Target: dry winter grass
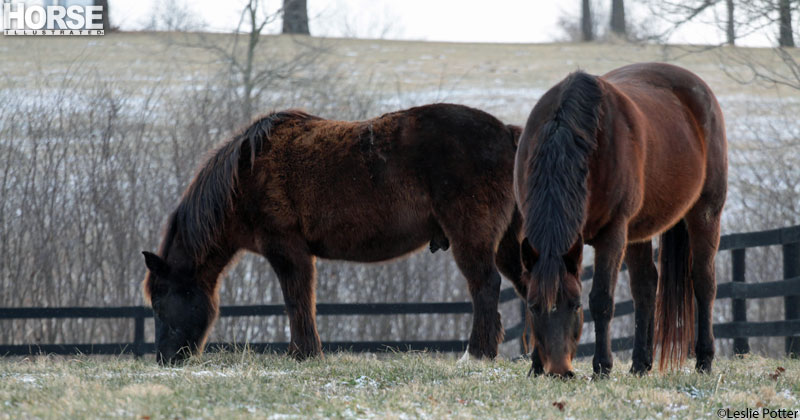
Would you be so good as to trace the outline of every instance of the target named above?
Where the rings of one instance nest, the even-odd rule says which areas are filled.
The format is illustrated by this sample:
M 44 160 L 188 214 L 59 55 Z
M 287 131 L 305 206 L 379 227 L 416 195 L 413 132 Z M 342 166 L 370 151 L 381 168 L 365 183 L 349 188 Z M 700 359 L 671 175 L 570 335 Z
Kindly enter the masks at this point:
M 257 60 L 268 62 L 287 57 L 302 46 L 312 46 L 328 50 L 327 59 L 320 66 L 347 66 L 349 82 L 357 82 L 367 89 L 386 98 L 383 108 L 388 109 L 437 101 L 455 101 L 482 108 L 512 122 L 522 124 L 538 97 L 568 73 L 580 68 L 596 75 L 633 62 L 664 61 L 687 67 L 700 75 L 728 105 L 725 114 L 753 112 L 739 108 L 740 101 L 757 97 L 765 100 L 796 97 L 798 93 L 788 88 L 734 82 L 725 72 L 746 76 L 747 71 L 736 58 L 746 57 L 767 67 L 780 68 L 779 60 L 770 49 L 717 48 L 624 44 L 480 44 L 381 40 L 294 38 L 286 36 L 267 36 L 257 51 Z M 179 47 L 213 41 L 225 46 L 232 35 L 217 34 L 121 33 L 97 37 L 65 37 L 0 39 L 0 52 L 6 59 L 0 62 L 0 87 L 30 88 L 48 81 L 30 77 L 38 70 L 52 76 L 92 69 L 120 87 L 128 86 L 144 92 L 154 84 L 169 84 L 178 89 L 198 85 L 223 66 L 208 49 Z M 314 105 L 296 103 L 291 106 L 310 107 Z
M 267 418 L 278 419 L 333 418 L 509 418 L 610 418 L 614 419 L 667 418 L 717 418 L 718 410 L 800 409 L 800 360 L 754 358 L 718 360 L 713 375 L 699 375 L 688 369 L 640 378 L 626 373 L 630 362 L 618 362 L 610 379 L 591 380 L 591 366 L 586 360 L 577 364 L 577 379 L 567 381 L 544 377 L 527 377 L 528 363 L 507 361 L 458 363 L 454 358 L 428 354 L 403 354 L 378 358 L 361 355 L 328 355 L 324 359 L 298 363 L 284 356 L 255 354 L 246 352 L 206 355 L 182 368 L 160 368 L 151 360 L 79 358 L 58 359 L 46 357 L 23 360 L 0 360 L 0 418 L 103 418 L 114 417 L 144 419 L 175 418 Z

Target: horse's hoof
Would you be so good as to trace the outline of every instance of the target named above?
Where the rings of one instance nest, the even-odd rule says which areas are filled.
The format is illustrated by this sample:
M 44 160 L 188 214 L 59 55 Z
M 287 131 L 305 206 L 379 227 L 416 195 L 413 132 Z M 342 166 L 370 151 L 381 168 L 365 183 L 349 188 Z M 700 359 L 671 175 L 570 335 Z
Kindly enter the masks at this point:
M 696 364 L 696 371 L 699 373 L 706 374 L 710 374 L 712 371 L 712 362 L 711 360 L 707 360 L 703 361 L 702 360 L 698 360 Z
M 458 360 L 456 364 L 459 366 L 466 364 L 470 362 L 471 358 L 469 350 L 468 346 L 464 353 Z
M 631 367 L 630 372 L 631 374 L 639 376 L 644 376 L 648 375 L 652 368 L 651 364 L 640 363 L 634 362 Z
M 593 378 L 602 379 L 608 378 L 610 374 L 612 369 L 612 365 L 594 365 L 593 368 L 594 372 L 593 374 Z
M 319 357 L 323 357 L 323 352 L 322 354 L 321 348 L 313 348 L 300 349 L 299 346 L 291 346 L 288 352 L 289 356 L 300 362 L 310 359 Z
M 614 363 L 610 360 L 595 359 L 593 362 L 593 368 L 594 376 L 598 376 L 602 375 L 607 377 L 611 371 Z

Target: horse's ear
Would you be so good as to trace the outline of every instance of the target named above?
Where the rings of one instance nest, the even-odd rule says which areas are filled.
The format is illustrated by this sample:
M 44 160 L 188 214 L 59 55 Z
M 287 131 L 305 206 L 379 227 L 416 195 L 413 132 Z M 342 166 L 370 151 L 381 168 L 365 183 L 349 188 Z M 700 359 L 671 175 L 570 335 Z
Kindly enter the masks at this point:
M 538 260 L 539 254 L 536 250 L 532 248 L 527 238 L 524 238 L 521 245 L 521 260 L 524 267 L 527 271 L 531 271 L 534 266 Z
M 157 255 L 143 250 L 142 254 L 144 255 L 145 261 L 146 266 L 150 272 L 160 277 L 164 277 L 168 276 L 170 272 L 170 268 L 166 261 Z
M 582 261 L 583 239 L 581 234 L 569 250 L 563 257 L 566 268 L 568 272 L 574 275 L 577 275 L 581 267 Z

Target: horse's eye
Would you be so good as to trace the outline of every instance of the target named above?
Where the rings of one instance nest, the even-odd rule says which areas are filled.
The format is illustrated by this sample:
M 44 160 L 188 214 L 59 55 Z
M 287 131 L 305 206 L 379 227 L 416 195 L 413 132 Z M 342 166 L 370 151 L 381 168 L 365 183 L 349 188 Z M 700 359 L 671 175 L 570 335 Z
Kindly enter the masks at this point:
M 581 311 L 582 307 L 580 303 L 581 302 L 577 302 L 572 304 L 572 310 L 576 312 L 577 312 Z
M 529 305 L 529 309 L 534 313 L 540 313 L 541 311 L 541 305 L 538 303 L 534 303 Z

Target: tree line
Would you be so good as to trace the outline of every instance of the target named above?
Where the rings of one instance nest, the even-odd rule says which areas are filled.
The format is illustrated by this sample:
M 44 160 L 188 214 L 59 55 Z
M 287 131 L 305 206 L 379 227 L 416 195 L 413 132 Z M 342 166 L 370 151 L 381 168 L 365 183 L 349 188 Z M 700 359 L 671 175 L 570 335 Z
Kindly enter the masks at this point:
M 674 31 L 688 23 L 697 21 L 706 13 L 712 13 L 714 17 L 714 24 L 725 33 L 725 44 L 735 45 L 738 38 L 773 26 L 777 34 L 777 44 L 781 47 L 795 47 L 793 24 L 800 0 L 639 0 L 628 3 L 638 3 L 647 6 L 651 15 L 668 23 L 667 28 L 661 33 L 654 34 L 649 37 L 659 41 L 665 41 Z M 282 18 L 282 34 L 310 35 L 307 0 L 283 0 L 282 6 L 277 15 Z M 597 2 L 590 0 L 580 0 L 580 13 L 578 26 L 581 42 L 591 42 L 598 39 L 598 29 L 603 27 L 596 14 Z M 631 31 L 625 0 L 610 0 L 609 18 L 607 28 L 613 36 L 624 39 L 630 39 Z M 103 5 L 103 24 L 107 31 L 112 29 L 108 16 L 108 0 L 93 0 L 94 5 Z M 246 7 L 253 11 L 259 7 L 259 0 L 251 0 Z
M 638 0 L 648 7 L 652 15 L 666 21 L 669 25 L 664 32 L 654 37 L 664 40 L 675 30 L 688 23 L 697 21 L 705 13 L 713 13 L 715 25 L 725 32 L 725 43 L 735 45 L 737 40 L 743 36 L 773 26 L 776 30 L 778 47 L 796 47 L 792 28 L 794 13 L 800 4 L 799 0 Z M 590 0 L 581 0 L 580 28 L 582 41 L 587 42 L 594 41 L 597 37 L 596 30 L 598 26 L 594 14 L 594 3 Z M 623 38 L 628 38 L 629 28 L 626 21 L 625 0 L 611 0 L 609 28 L 614 35 Z

